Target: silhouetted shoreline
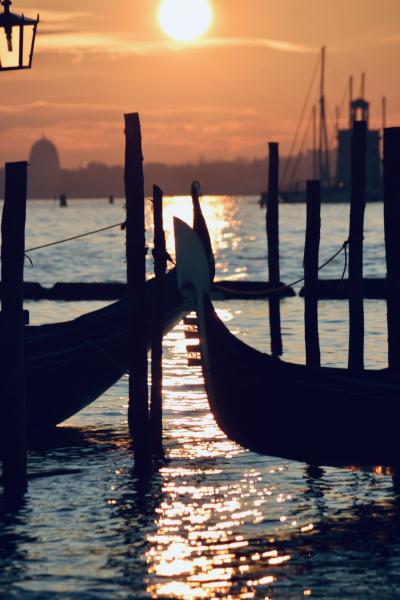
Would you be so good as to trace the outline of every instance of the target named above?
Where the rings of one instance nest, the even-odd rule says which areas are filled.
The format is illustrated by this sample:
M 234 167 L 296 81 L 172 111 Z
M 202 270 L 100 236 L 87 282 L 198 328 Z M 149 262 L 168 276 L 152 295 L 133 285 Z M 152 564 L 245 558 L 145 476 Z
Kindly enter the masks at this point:
M 151 195 L 153 183 L 157 183 L 169 195 L 188 195 L 190 182 L 196 179 L 201 182 L 203 193 L 211 195 L 260 195 L 261 190 L 265 189 L 267 177 L 267 162 L 265 158 L 251 160 L 239 159 L 232 161 L 204 161 L 174 165 L 159 163 L 145 163 L 144 168 L 146 195 Z M 61 193 L 71 198 L 95 199 L 101 197 L 109 198 L 109 196 L 120 197 L 125 196 L 123 166 L 111 166 L 98 162 L 91 162 L 85 167 L 74 170 L 59 168 L 56 173 L 48 171 L 48 162 L 42 168 L 30 160 L 28 199 L 58 199 Z M 311 168 L 311 156 L 308 152 L 304 157 L 299 179 L 306 180 Z M 0 189 L 4 191 L 4 170 L 0 168 Z M 283 157 L 281 162 L 284 167 L 287 158 Z

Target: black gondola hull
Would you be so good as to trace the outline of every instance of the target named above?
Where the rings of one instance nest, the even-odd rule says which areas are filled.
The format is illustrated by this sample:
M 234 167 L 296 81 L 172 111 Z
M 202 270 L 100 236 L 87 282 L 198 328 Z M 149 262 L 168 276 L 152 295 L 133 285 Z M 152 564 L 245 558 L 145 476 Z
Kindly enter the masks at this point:
M 251 348 L 232 335 L 215 314 L 211 302 L 207 300 L 205 310 L 205 331 L 201 342 L 207 346 L 207 365 L 205 360 L 203 369 L 210 406 L 218 424 L 229 438 L 246 448 L 258 453 L 323 465 L 400 465 L 399 427 L 400 411 L 400 380 L 386 371 L 364 371 L 360 376 L 352 376 L 346 369 L 322 368 L 314 369 L 301 365 L 287 363 Z
M 100 396 L 126 373 L 128 368 L 129 347 L 127 334 L 128 324 L 128 306 L 125 298 L 104 308 L 91 312 L 69 322 L 39 326 L 25 327 L 26 398 L 27 406 L 27 421 L 29 431 L 35 431 L 55 426 L 80 411 Z M 180 318 L 183 312 L 183 306 L 180 294 L 177 288 L 175 271 L 173 270 L 167 275 L 167 288 L 164 325 L 164 331 L 170 329 Z M 154 280 L 150 280 L 146 285 L 146 313 L 143 317 L 146 321 L 148 328 L 148 339 L 150 345 L 154 290 Z

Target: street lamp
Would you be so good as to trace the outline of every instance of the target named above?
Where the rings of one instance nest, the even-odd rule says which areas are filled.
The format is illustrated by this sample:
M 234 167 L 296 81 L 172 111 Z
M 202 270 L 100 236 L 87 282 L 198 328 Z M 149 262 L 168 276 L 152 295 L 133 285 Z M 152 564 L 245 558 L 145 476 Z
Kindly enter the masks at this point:
M 11 0 L 0 0 L 0 3 L 3 7 L 4 11 L 0 16 L 0 71 L 26 69 L 31 68 L 37 26 L 39 21 L 39 14 L 36 20 L 28 18 L 23 15 L 19 15 L 15 14 L 10 11 Z

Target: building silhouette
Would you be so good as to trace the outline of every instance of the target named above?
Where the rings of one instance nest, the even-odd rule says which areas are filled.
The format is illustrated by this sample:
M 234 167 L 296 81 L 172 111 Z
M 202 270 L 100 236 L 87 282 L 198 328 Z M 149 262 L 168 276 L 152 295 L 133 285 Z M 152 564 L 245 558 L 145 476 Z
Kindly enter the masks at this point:
M 350 124 L 348 129 L 340 129 L 338 132 L 338 142 L 337 173 L 336 178 L 339 185 L 350 190 L 351 182 L 351 149 L 352 127 L 356 120 L 364 120 L 369 126 L 369 115 L 370 103 L 363 98 L 358 98 L 350 102 L 350 115 L 349 120 Z M 374 130 L 367 128 L 366 175 L 366 191 L 380 189 L 381 185 L 380 133 L 380 130 Z
M 58 197 L 62 190 L 60 190 L 61 176 L 61 169 L 58 151 L 54 143 L 44 137 L 34 143 L 31 149 L 29 159 L 30 167 L 28 181 L 28 197 L 33 198 L 54 198 Z
M 30 167 L 28 171 L 28 199 L 57 199 L 63 194 L 68 198 L 96 198 L 123 197 L 125 193 L 123 165 L 110 165 L 100 162 L 92 161 L 83 167 L 75 169 L 66 169 L 61 167 L 59 153 L 54 143 L 44 136 L 33 144 L 29 156 Z M 160 186 L 166 195 L 189 195 L 192 181 L 201 180 L 203 193 L 208 194 L 258 195 L 260 191 L 265 185 L 268 170 L 267 157 L 250 160 L 238 159 L 229 161 L 221 160 L 208 160 L 182 164 L 144 163 L 145 195 L 151 195 L 154 182 Z M 306 179 L 312 162 L 311 155 L 305 153 L 299 172 L 300 177 Z M 0 167 L 0 197 L 4 197 L 4 169 Z M 282 157 L 281 164 L 284 171 L 287 158 Z

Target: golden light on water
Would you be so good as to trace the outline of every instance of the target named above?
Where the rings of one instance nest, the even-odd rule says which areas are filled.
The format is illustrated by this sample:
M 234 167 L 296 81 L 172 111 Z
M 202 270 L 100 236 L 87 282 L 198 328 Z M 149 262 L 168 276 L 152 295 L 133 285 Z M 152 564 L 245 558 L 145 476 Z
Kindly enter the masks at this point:
M 162 29 L 168 36 L 177 41 L 184 42 L 190 42 L 202 36 L 210 27 L 212 20 L 212 9 L 208 0 L 163 0 L 160 7 L 159 14 L 159 22 Z
M 168 456 L 172 461 L 160 469 L 161 481 L 160 501 L 155 511 L 153 527 L 146 537 L 147 545 L 145 555 L 148 571 L 146 588 L 151 597 L 190 598 L 273 598 L 281 585 L 297 586 L 295 597 L 312 597 L 316 592 L 302 580 L 298 565 L 312 559 L 320 532 L 319 525 L 320 513 L 331 500 L 326 482 L 305 472 L 298 487 L 287 486 L 287 470 L 297 478 L 303 474 L 303 467 L 292 465 L 278 459 L 256 458 L 234 444 L 222 434 L 209 410 L 200 366 L 188 367 L 186 345 L 196 345 L 196 326 L 185 328 L 182 322 L 164 340 L 164 407 L 169 416 L 166 434 Z M 241 220 L 243 208 L 228 197 L 204 197 L 202 204 L 216 258 L 218 277 L 239 278 L 260 273 L 265 257 L 256 263 L 264 249 L 264 238 L 244 233 Z M 233 332 L 246 338 L 246 327 L 250 330 L 251 343 L 264 350 L 268 343 L 267 319 L 268 315 L 266 303 L 252 302 L 245 304 L 216 302 L 217 312 Z M 193 219 L 191 197 L 164 197 L 164 222 L 169 253 L 174 256 L 172 218 L 176 215 L 191 225 Z M 304 362 L 302 336 L 287 336 L 294 362 Z M 281 302 L 286 323 L 299 318 L 289 311 L 297 309 L 294 301 Z M 254 221 L 253 230 L 264 232 L 264 224 L 255 205 L 253 213 L 245 212 Z M 382 466 L 375 466 L 373 471 L 380 474 L 386 472 Z M 236 250 L 235 263 L 230 257 L 230 249 Z M 151 215 L 149 209 L 148 222 L 151 230 Z M 258 243 L 258 252 L 251 251 Z M 303 304 L 299 305 L 302 319 Z
M 228 271 L 225 252 L 231 245 L 240 248 L 242 241 L 239 229 L 239 224 L 237 220 L 237 207 L 230 196 L 208 196 L 206 201 L 202 201 L 202 209 L 209 231 L 212 245 L 214 250 L 218 272 L 221 276 Z M 174 253 L 173 218 L 175 216 L 192 226 L 193 218 L 192 202 L 190 196 L 166 196 L 164 199 L 164 225 L 168 250 L 173 257 Z M 246 270 L 246 267 L 237 270 L 237 278 L 241 277 Z M 147 218 L 150 227 L 151 227 L 152 217 L 149 210 Z
M 174 427 L 168 430 L 169 447 L 168 454 L 174 460 L 161 468 L 162 484 L 161 500 L 155 511 L 154 530 L 147 535 L 146 559 L 149 576 L 147 591 L 152 597 L 187 598 L 255 598 L 260 589 L 266 598 L 269 588 L 276 582 L 275 568 L 290 562 L 291 556 L 275 548 L 272 541 L 267 542 L 269 549 L 265 552 L 259 551 L 247 537 L 241 533 L 241 528 L 246 522 L 257 526 L 263 521 L 263 505 L 270 501 L 275 489 L 271 484 L 274 475 L 268 475 L 268 483 L 264 481 L 259 470 L 253 467 L 244 473 L 238 473 L 222 485 L 223 471 L 215 466 L 215 461 L 222 457 L 228 459 L 244 452 L 224 437 L 210 414 L 202 384 L 201 368 L 186 368 L 184 326 L 181 322 L 165 339 L 168 360 L 174 361 L 170 368 L 164 357 L 165 373 L 164 397 L 165 409 L 174 413 Z M 290 496 L 275 493 L 280 512 L 286 509 Z M 222 217 L 216 206 L 211 211 L 217 224 Z M 278 525 L 279 529 L 293 531 L 295 526 L 286 524 Z M 182 212 L 190 222 L 191 214 L 181 204 Z M 230 313 L 228 307 L 221 312 Z

